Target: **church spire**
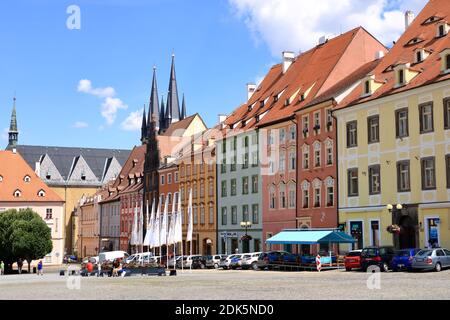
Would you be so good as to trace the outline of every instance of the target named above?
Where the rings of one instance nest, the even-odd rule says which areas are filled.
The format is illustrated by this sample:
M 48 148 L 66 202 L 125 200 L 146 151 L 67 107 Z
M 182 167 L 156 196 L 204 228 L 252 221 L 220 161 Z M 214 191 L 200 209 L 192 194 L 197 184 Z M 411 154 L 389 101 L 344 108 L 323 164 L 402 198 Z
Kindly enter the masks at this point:
M 160 125 L 160 131 L 164 131 L 166 128 L 166 121 L 165 110 L 164 97 L 163 95 L 161 101 L 160 118 L 160 122 L 159 127 Z
M 148 135 L 148 130 L 146 118 L 146 107 L 144 103 L 143 115 L 142 119 L 141 134 L 141 141 L 143 144 L 147 141 Z
M 185 97 L 183 93 L 182 107 L 180 120 L 184 120 L 187 116 L 186 108 Z
M 13 102 L 13 107 L 11 116 L 9 132 L 8 131 L 9 139 L 9 143 L 7 148 L 10 149 L 16 147 L 18 142 L 18 133 L 19 135 L 17 124 L 16 105 L 16 98 L 14 95 Z
M 175 54 L 172 54 L 172 62 L 170 78 L 168 93 L 167 107 L 170 112 L 171 119 L 170 120 L 169 127 L 172 122 L 178 122 L 180 119 L 180 111 L 177 84 L 175 68 Z
M 160 122 L 159 105 L 157 84 L 156 71 L 156 66 L 154 66 L 153 69 L 153 78 L 152 87 L 149 105 L 149 110 L 147 124 L 148 125 L 153 121 L 151 120 L 155 121 L 155 126 L 157 130 L 159 130 Z

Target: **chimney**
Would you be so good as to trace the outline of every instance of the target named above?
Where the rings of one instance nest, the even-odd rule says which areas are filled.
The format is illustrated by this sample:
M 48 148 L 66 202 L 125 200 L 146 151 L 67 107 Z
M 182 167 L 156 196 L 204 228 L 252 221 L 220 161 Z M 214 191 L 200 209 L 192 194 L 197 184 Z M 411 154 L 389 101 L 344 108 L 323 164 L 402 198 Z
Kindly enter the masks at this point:
M 294 52 L 286 51 L 285 50 L 282 54 L 282 60 L 283 74 L 285 73 L 294 61 L 295 60 L 295 56 Z
M 327 39 L 327 37 L 325 36 L 323 36 L 319 38 L 319 45 L 322 45 L 326 43 Z
M 248 83 L 247 86 L 247 100 L 251 100 L 250 99 L 256 90 L 256 84 L 252 83 Z
M 40 177 L 41 167 L 40 162 L 36 162 L 35 167 L 35 173 L 38 174 L 36 175 Z
M 16 154 L 17 153 L 17 149 L 15 148 L 13 148 L 12 151 L 13 154 Z
M 227 116 L 228 115 L 219 115 L 219 124 L 221 124 L 226 120 Z
M 415 15 L 412 11 L 408 10 L 407 12 L 406 10 L 405 17 L 405 30 L 408 29 L 408 28 L 411 24 L 415 18 Z
M 382 50 L 378 51 L 377 51 L 375 55 L 375 59 L 377 60 L 383 58 L 384 56 L 384 51 L 380 51 Z

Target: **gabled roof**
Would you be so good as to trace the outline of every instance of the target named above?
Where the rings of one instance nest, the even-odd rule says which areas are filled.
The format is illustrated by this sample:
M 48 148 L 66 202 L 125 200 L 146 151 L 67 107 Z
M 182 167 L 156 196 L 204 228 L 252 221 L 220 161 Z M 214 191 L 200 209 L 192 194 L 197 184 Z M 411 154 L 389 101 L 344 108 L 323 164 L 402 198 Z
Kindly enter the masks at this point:
M 25 161 L 20 154 L 9 151 L 0 151 L 0 202 L 63 202 L 63 200 L 40 179 L 29 165 Z M 14 197 L 14 193 L 18 190 L 21 194 L 20 197 Z M 31 178 L 28 183 L 23 179 L 27 176 Z M 39 191 L 44 191 L 45 195 L 41 197 L 39 195 Z
M 190 126 L 196 117 L 199 117 L 206 129 L 206 126 L 203 120 L 198 113 L 195 114 L 186 118 L 182 120 L 171 124 L 169 128 L 164 132 L 163 136 L 170 136 L 174 137 L 176 136 L 180 137 L 184 135 L 184 133 Z
M 19 145 L 15 147 L 31 168 L 35 168 L 36 163 L 42 160 L 43 156 L 48 155 L 65 181 L 69 178 L 74 160 L 80 156 L 82 156 L 98 180 L 101 181 L 105 166 L 105 160 L 115 157 L 122 167 L 131 152 L 129 150 L 86 148 L 60 147 L 40 146 L 35 146 Z
M 450 79 L 450 74 L 442 74 L 440 54 L 445 49 L 450 48 L 450 35 L 440 38 L 436 38 L 437 26 L 441 21 L 450 21 L 450 6 L 448 0 L 430 0 L 428 3 L 380 63 L 372 72 L 377 80 L 385 82 L 381 87 L 368 97 L 361 98 L 362 87 L 358 87 L 345 99 L 335 109 L 341 109 L 387 96 L 403 92 L 426 85 Z M 396 88 L 395 79 L 394 67 L 403 63 L 410 63 L 412 70 L 418 71 L 418 74 L 406 85 Z M 423 62 L 415 64 L 414 53 L 417 48 L 422 48 L 431 53 Z M 442 20 L 424 24 L 429 18 L 435 16 L 439 16 Z M 423 41 L 413 44 L 408 44 L 410 40 L 420 36 Z

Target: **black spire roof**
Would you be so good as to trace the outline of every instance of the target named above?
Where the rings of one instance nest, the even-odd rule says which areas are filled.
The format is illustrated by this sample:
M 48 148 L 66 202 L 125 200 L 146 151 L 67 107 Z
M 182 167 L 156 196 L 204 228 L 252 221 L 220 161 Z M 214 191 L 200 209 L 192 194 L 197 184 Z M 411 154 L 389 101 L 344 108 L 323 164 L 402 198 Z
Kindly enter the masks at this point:
M 180 120 L 184 120 L 187 116 L 186 107 L 185 101 L 185 97 L 183 93 L 182 108 L 181 112 L 181 116 Z
M 159 126 L 160 120 L 158 94 L 157 84 L 156 71 L 156 67 L 153 67 L 153 78 L 151 96 L 150 95 L 149 112 L 148 116 L 147 125 L 151 123 L 153 117 L 157 128 Z
M 164 95 L 161 100 L 161 104 L 160 115 L 161 115 L 160 120 L 159 127 L 160 125 L 160 131 L 163 131 L 168 128 L 165 126 L 167 125 L 166 122 L 165 112 Z
M 176 76 L 175 67 L 175 56 L 173 53 L 172 58 L 172 62 L 170 78 L 168 93 L 167 106 L 168 110 L 170 110 L 171 122 L 176 122 L 180 120 L 180 110 L 178 93 Z
M 148 136 L 147 137 L 148 131 L 146 117 L 146 106 L 144 105 L 142 121 L 141 132 L 141 141 L 143 144 L 146 140 Z
M 9 141 L 7 149 L 8 148 L 12 148 L 16 146 L 18 142 L 18 133 L 19 135 L 17 124 L 16 105 L 16 97 L 14 97 L 13 102 L 13 107 L 11 116 L 9 132 L 8 131 L 9 137 Z

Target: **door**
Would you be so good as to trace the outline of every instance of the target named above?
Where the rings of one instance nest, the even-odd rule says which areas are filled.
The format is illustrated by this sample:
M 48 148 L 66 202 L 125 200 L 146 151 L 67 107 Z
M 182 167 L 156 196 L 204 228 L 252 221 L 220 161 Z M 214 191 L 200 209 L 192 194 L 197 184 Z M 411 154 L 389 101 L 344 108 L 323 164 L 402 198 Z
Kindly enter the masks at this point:
M 411 217 L 409 216 L 403 216 L 400 220 L 400 230 L 399 241 L 400 249 L 405 249 L 416 248 L 416 229 L 413 221 Z

